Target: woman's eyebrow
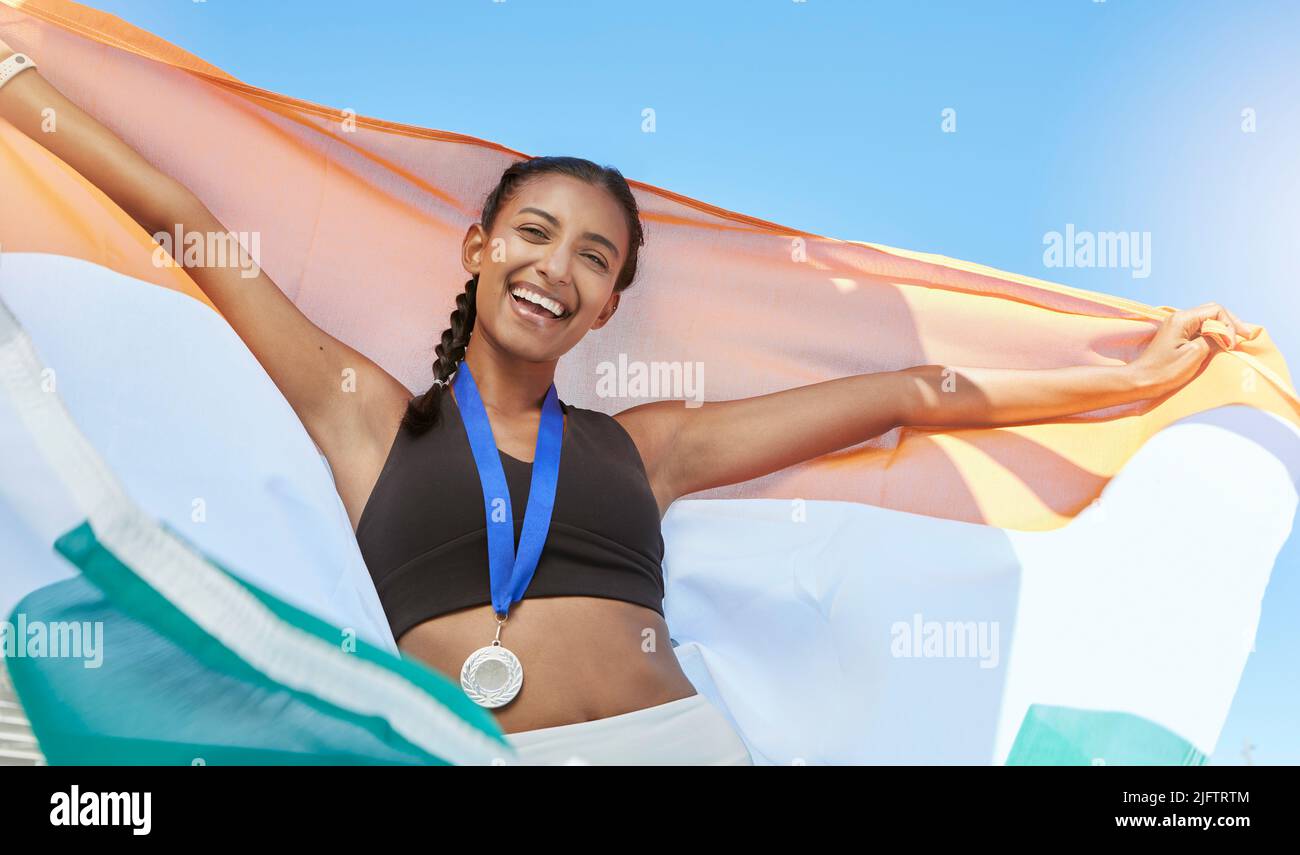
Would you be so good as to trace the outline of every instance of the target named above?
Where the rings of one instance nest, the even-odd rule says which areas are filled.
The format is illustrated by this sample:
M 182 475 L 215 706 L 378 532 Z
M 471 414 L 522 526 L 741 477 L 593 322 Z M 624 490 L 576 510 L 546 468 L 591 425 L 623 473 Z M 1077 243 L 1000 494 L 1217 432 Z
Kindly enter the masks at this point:
M 620 255 L 619 251 L 612 241 L 597 233 L 591 232 L 586 232 L 581 237 L 603 245 L 611 251 L 617 259 Z M 533 213 L 542 217 L 558 229 L 561 225 L 559 220 L 551 214 L 543 210 L 532 207 L 527 207 L 520 209 L 519 213 Z

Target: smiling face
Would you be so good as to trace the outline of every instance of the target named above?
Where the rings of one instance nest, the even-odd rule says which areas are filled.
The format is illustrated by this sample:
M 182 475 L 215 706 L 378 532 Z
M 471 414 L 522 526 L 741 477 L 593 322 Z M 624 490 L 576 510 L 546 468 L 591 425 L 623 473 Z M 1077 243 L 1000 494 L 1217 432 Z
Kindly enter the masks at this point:
M 580 341 L 588 330 L 601 328 L 615 312 L 620 296 L 613 290 L 629 249 L 630 234 L 622 207 L 605 189 L 566 175 L 546 174 L 525 182 L 499 210 L 490 235 L 478 223 L 471 226 L 464 239 L 462 257 L 466 271 L 477 276 L 475 335 L 484 334 L 500 349 L 526 360 L 540 362 L 556 360 Z

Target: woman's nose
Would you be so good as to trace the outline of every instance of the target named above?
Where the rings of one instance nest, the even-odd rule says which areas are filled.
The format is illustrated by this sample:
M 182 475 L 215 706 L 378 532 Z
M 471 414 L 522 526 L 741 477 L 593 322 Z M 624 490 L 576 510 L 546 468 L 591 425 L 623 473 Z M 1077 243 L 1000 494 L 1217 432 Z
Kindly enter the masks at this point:
M 552 285 L 564 285 L 569 283 L 573 261 L 575 253 L 570 249 L 559 246 L 549 248 L 542 262 L 541 268 Z

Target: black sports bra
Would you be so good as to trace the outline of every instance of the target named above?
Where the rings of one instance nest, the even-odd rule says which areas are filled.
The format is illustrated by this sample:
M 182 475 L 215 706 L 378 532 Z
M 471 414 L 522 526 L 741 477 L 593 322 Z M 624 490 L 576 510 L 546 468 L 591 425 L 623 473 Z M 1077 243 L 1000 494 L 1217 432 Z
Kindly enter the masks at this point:
M 457 610 L 491 603 L 486 531 L 482 489 L 464 425 L 451 393 L 441 394 L 439 423 L 418 438 L 399 428 L 386 461 L 359 520 L 356 537 L 396 640 L 418 623 Z M 663 614 L 664 587 L 661 567 L 664 551 L 658 506 L 637 448 L 623 427 L 610 415 L 561 403 L 565 421 L 556 499 L 547 540 L 525 598 L 570 595 L 612 598 L 642 605 Z M 517 546 L 530 487 L 532 464 L 499 451 L 510 492 Z

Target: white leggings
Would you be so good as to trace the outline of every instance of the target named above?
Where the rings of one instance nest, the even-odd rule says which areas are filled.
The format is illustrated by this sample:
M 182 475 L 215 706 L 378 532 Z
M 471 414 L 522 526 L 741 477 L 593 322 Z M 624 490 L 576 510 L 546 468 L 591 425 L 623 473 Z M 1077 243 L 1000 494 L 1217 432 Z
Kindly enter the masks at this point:
M 520 765 L 754 765 L 747 748 L 726 717 L 704 695 L 698 694 L 643 709 L 589 721 L 506 734 L 506 738 L 518 752 Z

